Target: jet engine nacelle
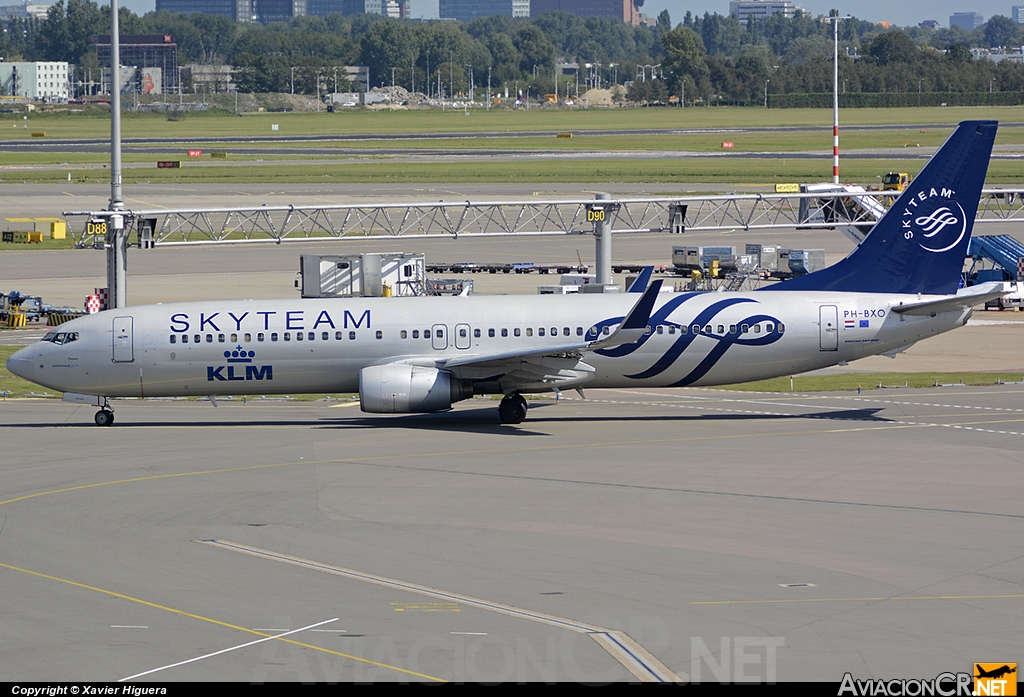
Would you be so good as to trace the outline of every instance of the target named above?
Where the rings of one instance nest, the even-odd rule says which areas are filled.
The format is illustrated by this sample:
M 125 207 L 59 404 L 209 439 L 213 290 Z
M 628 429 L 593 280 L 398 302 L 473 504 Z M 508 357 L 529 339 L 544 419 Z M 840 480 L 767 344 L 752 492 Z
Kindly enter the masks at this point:
M 445 372 L 432 368 L 400 364 L 381 365 L 361 369 L 359 380 L 360 404 L 362 411 L 370 413 L 421 413 L 448 410 L 454 402 L 473 397 L 473 386 Z

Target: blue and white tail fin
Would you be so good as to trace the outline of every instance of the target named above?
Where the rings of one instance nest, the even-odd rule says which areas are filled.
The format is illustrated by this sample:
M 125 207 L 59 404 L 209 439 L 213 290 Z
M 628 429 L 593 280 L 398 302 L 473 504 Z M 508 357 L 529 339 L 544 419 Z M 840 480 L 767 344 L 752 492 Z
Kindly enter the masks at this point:
M 973 226 L 997 128 L 996 121 L 964 121 L 958 127 L 856 249 L 839 263 L 816 272 L 769 286 L 763 290 L 827 291 L 948 295 L 956 293 Z

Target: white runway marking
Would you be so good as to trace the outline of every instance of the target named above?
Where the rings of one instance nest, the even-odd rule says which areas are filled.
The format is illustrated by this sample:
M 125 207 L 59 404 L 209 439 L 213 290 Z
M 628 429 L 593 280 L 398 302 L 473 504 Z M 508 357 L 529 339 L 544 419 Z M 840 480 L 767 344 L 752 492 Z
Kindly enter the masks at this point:
M 333 618 L 329 620 L 320 622 L 298 629 L 292 630 L 272 636 L 263 638 L 232 647 L 157 668 L 120 679 L 118 682 L 124 682 L 165 670 L 195 662 L 219 655 L 265 642 L 277 639 L 337 621 L 340 618 Z
M 561 628 L 590 636 L 638 679 L 645 682 L 678 682 L 679 678 L 660 661 L 624 633 L 559 617 L 439 589 L 305 559 L 224 540 L 196 540 L 196 542 L 211 546 L 340 576 L 350 579 L 435 598 L 453 603 L 457 603 Z

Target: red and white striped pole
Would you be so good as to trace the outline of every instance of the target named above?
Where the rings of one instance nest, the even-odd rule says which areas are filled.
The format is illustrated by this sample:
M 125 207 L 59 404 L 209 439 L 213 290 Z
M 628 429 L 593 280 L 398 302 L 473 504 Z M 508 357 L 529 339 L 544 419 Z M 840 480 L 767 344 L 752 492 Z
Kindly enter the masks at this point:
M 838 10 L 832 9 L 830 13 L 834 26 L 834 87 L 833 114 L 834 118 L 833 129 L 833 184 L 840 184 L 839 169 L 839 122 L 838 99 L 838 24 L 840 19 Z

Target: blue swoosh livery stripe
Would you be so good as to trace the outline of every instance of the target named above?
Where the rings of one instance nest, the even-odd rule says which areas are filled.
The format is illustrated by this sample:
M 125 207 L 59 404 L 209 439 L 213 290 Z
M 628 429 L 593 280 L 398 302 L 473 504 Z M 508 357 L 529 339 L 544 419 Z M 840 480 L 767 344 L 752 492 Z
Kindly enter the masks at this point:
M 644 379 L 658 375 L 668 369 L 690 345 L 698 335 L 691 333 L 683 335 L 648 369 L 639 373 L 624 376 L 633 379 Z M 711 304 L 690 323 L 704 326 L 723 310 L 734 305 L 742 303 L 752 303 L 757 301 L 747 298 L 731 298 Z M 701 335 L 713 338 L 720 338 L 701 332 Z

